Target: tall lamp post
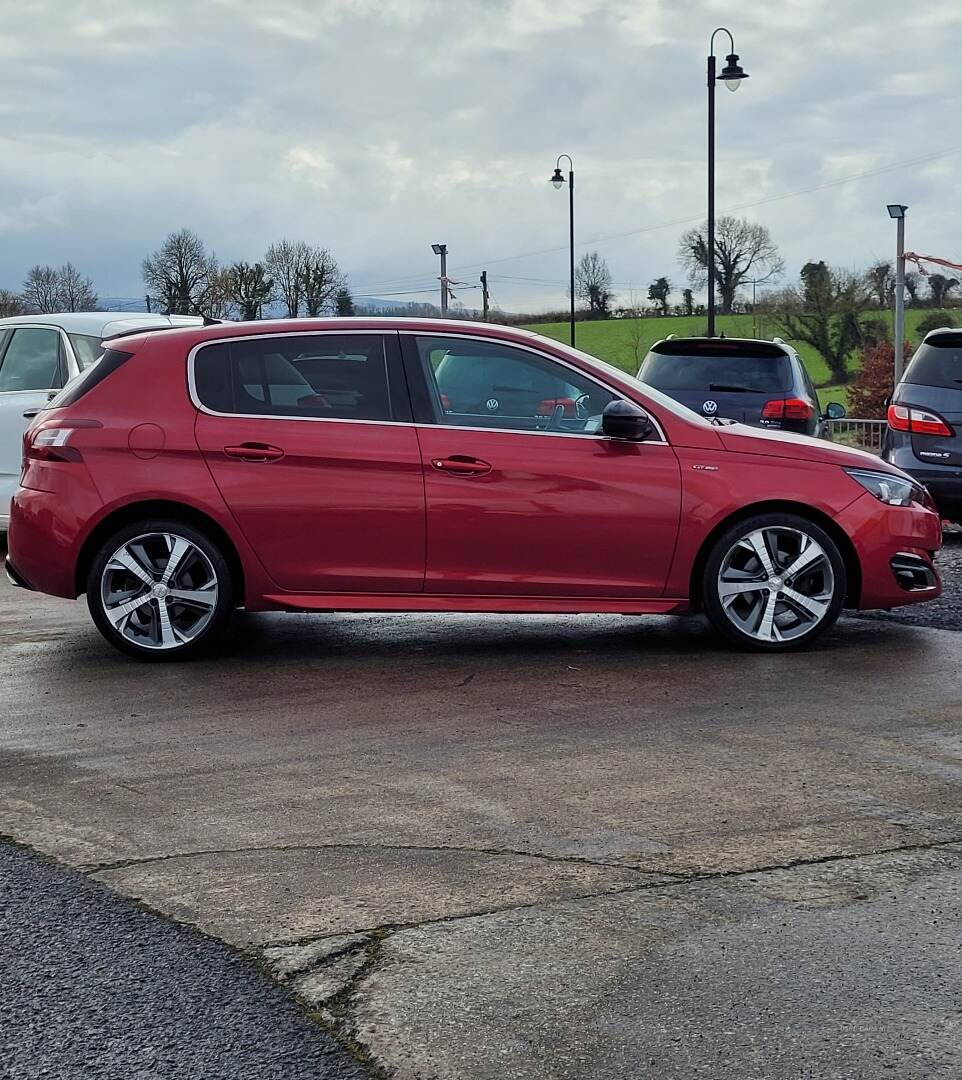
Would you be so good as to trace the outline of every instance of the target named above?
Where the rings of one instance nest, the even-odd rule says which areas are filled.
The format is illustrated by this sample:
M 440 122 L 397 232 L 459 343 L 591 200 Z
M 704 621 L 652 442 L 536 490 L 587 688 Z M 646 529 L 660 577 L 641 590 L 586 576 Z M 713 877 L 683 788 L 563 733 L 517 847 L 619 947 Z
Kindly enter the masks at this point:
M 442 318 L 447 316 L 448 306 L 448 286 L 446 269 L 447 249 L 446 244 L 438 244 L 432 244 L 432 250 L 436 255 L 440 256 L 440 280 L 441 284 L 440 295 L 440 305 Z
M 739 57 L 735 52 L 733 38 L 728 28 L 720 27 L 712 33 L 707 64 L 708 111 L 708 218 L 707 229 L 708 313 L 708 337 L 715 337 L 715 117 L 715 81 L 722 81 L 731 92 L 737 90 L 741 81 L 749 76 L 738 63 Z M 714 54 L 714 40 L 719 31 L 728 34 L 732 51 L 726 56 L 726 63 L 720 74 L 716 74 L 716 58 Z
M 904 235 L 905 213 L 908 207 L 900 204 L 887 204 L 889 216 L 897 221 L 897 249 L 894 306 L 894 372 L 895 384 L 899 381 L 903 373 L 904 355 L 904 282 L 905 278 Z
M 567 159 L 569 167 L 567 182 L 569 190 L 569 279 L 570 301 L 570 340 L 573 347 L 575 345 L 576 335 L 575 304 L 575 261 L 574 218 L 574 176 L 573 163 L 571 157 L 565 153 L 558 157 L 555 170 L 550 182 L 556 189 L 560 189 L 565 183 L 565 178 L 561 170 L 560 163 L 562 159 Z

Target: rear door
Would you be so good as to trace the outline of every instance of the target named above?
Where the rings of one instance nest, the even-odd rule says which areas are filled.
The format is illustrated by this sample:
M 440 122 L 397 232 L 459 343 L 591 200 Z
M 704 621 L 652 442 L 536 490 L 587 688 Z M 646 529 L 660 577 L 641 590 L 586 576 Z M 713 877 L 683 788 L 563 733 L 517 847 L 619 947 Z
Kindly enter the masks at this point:
M 56 328 L 38 325 L 13 327 L 0 334 L 0 520 L 4 520 L 9 512 L 9 501 L 18 486 L 21 469 L 22 435 L 28 423 L 22 413 L 45 406 L 51 392 L 62 387 L 64 380 L 64 354 L 60 331 Z
M 395 333 L 315 333 L 295 335 L 261 335 L 202 345 L 190 359 L 191 391 L 198 409 L 196 439 L 229 509 L 273 580 L 283 589 L 296 592 L 416 592 L 423 588 L 425 556 L 424 491 L 416 430 L 413 426 Z

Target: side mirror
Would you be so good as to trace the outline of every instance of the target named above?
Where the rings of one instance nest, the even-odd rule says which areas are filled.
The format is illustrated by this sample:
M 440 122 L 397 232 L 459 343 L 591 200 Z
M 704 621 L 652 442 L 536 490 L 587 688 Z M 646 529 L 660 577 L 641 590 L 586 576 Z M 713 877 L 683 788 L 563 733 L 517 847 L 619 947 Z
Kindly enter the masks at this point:
M 609 403 L 602 412 L 602 434 L 612 438 L 634 441 L 642 441 L 649 437 L 654 430 L 654 426 L 648 413 L 638 405 L 626 400 L 620 399 Z
M 827 405 L 825 412 L 825 418 L 829 420 L 842 420 L 847 414 L 847 409 L 843 404 L 836 402 L 832 402 Z

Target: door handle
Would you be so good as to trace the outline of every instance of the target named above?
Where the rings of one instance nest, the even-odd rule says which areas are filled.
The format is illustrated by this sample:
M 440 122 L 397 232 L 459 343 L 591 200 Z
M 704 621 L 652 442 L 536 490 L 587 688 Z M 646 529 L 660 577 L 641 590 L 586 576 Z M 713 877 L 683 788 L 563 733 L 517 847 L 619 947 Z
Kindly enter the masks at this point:
M 461 475 L 465 476 L 485 474 L 491 472 L 492 466 L 485 461 L 464 455 L 454 455 L 449 457 L 432 459 L 432 466 L 439 471 L 455 475 Z
M 284 451 L 280 448 L 268 444 L 256 443 L 246 443 L 238 445 L 224 447 L 224 452 L 227 456 L 251 462 L 262 462 L 280 459 L 284 456 Z

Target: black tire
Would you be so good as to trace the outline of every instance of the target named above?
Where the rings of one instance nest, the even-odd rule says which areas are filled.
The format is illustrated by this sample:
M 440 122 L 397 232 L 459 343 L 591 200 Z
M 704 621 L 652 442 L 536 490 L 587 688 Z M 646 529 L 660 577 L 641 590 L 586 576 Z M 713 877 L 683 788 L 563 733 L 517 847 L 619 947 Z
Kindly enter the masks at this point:
M 234 607 L 234 584 L 230 566 L 221 547 L 200 529 L 176 519 L 156 518 L 133 522 L 120 528 L 103 543 L 91 562 L 86 583 L 87 604 L 93 621 L 107 641 L 122 652 L 147 662 L 168 662 L 192 659 L 207 653 L 221 643 L 229 627 Z M 163 558 L 165 544 L 174 544 L 167 558 L 180 549 L 184 552 L 165 586 Z M 126 570 L 113 558 L 118 554 L 126 565 L 133 555 L 136 573 Z M 168 590 L 158 597 L 150 587 L 151 578 L 154 590 Z M 108 614 L 108 605 L 115 613 L 112 619 Z M 129 615 L 121 611 L 123 607 L 131 608 Z M 131 600 L 123 600 L 129 591 Z
M 742 648 L 773 652 L 805 647 L 834 625 L 842 609 L 847 592 L 846 566 L 835 541 L 823 528 L 801 515 L 766 511 L 736 523 L 715 541 L 704 566 L 702 588 L 704 610 L 713 626 L 726 639 Z M 813 562 L 786 580 L 784 574 L 800 556 L 804 543 L 814 542 L 821 551 L 804 546 Z M 757 536 L 761 533 L 772 574 L 765 572 L 762 555 L 756 554 Z

